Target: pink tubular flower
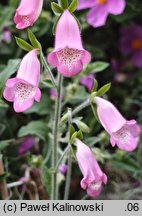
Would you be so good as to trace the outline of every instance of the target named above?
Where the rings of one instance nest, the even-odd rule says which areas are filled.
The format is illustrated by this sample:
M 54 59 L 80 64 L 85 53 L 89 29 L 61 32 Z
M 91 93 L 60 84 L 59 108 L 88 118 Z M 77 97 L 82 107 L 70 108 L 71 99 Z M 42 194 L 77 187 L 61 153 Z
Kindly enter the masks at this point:
M 21 0 L 20 4 L 16 11 L 16 13 L 14 17 L 14 23 L 16 24 L 16 28 L 19 29 L 23 29 L 33 25 L 33 24 L 38 18 L 41 12 L 43 4 L 43 0 Z
M 90 53 L 83 49 L 80 33 L 78 25 L 75 19 L 70 13 L 68 10 L 65 10 L 62 15 L 57 24 L 56 31 L 55 45 L 55 49 L 48 55 L 48 60 L 49 64 L 53 67 L 57 67 L 59 73 L 66 77 L 71 77 L 81 72 L 82 68 L 83 68 L 83 64 L 88 64 L 91 59 Z
M 94 28 L 99 27 L 105 25 L 107 17 L 110 14 L 118 15 L 122 13 L 124 11 L 125 5 L 125 0 L 79 0 L 79 3 L 78 10 L 89 8 L 91 8 L 88 14 L 87 15 L 87 19 L 88 23 L 94 27 Z
M 35 49 L 26 54 L 25 56 L 21 62 L 17 75 L 15 78 L 8 79 L 6 83 L 6 86 L 4 90 L 3 95 L 5 99 L 11 102 L 14 102 L 14 108 L 15 112 L 22 112 L 26 110 L 32 106 L 35 99 L 38 103 L 40 101 L 41 93 L 39 87 L 38 89 L 38 85 L 40 77 L 40 63 L 37 57 L 37 50 Z
M 138 143 L 141 130 L 139 126 L 135 120 L 131 120 L 127 121 L 120 113 L 113 104 L 108 101 L 104 99 L 99 97 L 95 97 L 94 100 L 97 105 L 97 113 L 100 121 L 102 125 L 105 129 L 110 135 L 110 139 L 111 145 L 114 147 L 116 144 L 122 150 L 130 152 L 136 149 Z
M 102 183 L 106 184 L 107 182 L 107 176 L 103 173 L 98 164 L 92 152 L 88 146 L 83 143 L 78 139 L 76 139 L 75 144 L 77 148 L 77 152 L 76 155 L 79 166 L 82 173 L 84 177 L 83 178 L 80 183 L 82 189 L 87 190 L 87 194 L 92 197 L 96 197 L 97 196 L 101 193 L 102 189 Z

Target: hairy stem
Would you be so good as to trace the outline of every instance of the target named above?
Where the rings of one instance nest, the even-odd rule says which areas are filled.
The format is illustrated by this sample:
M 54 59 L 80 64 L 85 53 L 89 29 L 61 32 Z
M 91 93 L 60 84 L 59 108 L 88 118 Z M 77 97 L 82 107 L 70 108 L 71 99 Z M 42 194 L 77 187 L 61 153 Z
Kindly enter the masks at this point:
M 72 163 L 71 149 L 68 155 L 68 159 L 67 170 L 66 183 L 65 187 L 64 200 L 68 200 L 70 189 L 71 177 Z
M 68 145 L 59 159 L 57 163 L 57 165 L 56 169 L 58 169 L 62 161 L 65 156 L 69 151 L 70 149 L 70 145 Z
M 74 116 L 83 109 L 89 106 L 90 104 L 90 98 L 87 99 L 78 106 L 72 111 L 72 116 Z M 68 114 L 66 113 L 62 118 L 61 120 L 63 120 L 59 123 L 61 124 L 62 122 L 66 123 L 68 119 Z
M 74 116 L 75 115 L 83 109 L 87 107 L 87 105 L 88 107 L 90 103 L 90 99 L 88 99 L 86 100 L 78 106 L 72 111 L 72 116 Z
M 48 73 L 52 82 L 53 85 L 56 89 L 57 87 L 57 85 L 54 77 L 51 70 L 50 71 L 50 67 L 48 65 L 43 53 L 41 51 L 41 56 L 43 64 L 45 69 Z
M 57 173 L 56 169 L 57 163 L 57 156 L 58 142 L 59 126 L 60 117 L 61 113 L 61 96 L 62 82 L 63 78 L 59 73 L 58 78 L 57 91 L 57 95 L 55 109 L 55 119 L 53 129 L 53 138 L 52 155 L 52 184 L 51 199 L 54 200 L 56 199 L 57 185 Z
M 66 181 L 65 188 L 64 196 L 64 200 L 68 200 L 69 196 L 70 189 L 71 177 L 72 165 L 72 161 L 71 148 L 68 154 L 68 158 L 67 171 Z M 69 107 L 68 109 L 68 131 L 69 129 L 68 137 L 69 135 L 68 140 L 68 146 L 72 145 L 70 143 L 70 126 L 72 122 L 72 111 Z

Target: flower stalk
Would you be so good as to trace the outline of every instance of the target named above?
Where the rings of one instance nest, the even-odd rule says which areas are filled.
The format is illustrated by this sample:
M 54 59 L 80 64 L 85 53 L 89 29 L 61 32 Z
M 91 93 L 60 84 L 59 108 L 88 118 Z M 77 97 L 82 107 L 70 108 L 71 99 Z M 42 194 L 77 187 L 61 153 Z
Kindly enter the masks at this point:
M 48 65 L 43 53 L 42 51 L 41 54 L 41 58 L 45 69 L 48 73 L 50 77 L 52 83 L 55 88 L 57 89 L 57 85 L 54 77 L 51 71 L 49 66 Z
M 70 187 L 71 179 L 72 163 L 72 161 L 71 148 L 68 154 L 68 161 L 67 168 L 68 166 L 67 171 L 66 182 L 65 186 L 64 199 L 64 200 L 68 200 L 69 196 Z M 72 113 L 71 109 L 68 109 L 68 131 L 69 129 L 68 138 L 68 146 L 72 145 L 70 143 L 70 126 L 72 122 Z
M 56 169 L 58 156 L 57 155 L 58 144 L 59 124 L 61 112 L 61 96 L 62 84 L 63 78 L 59 73 L 58 77 L 57 86 L 57 94 L 55 110 L 55 120 L 53 128 L 53 138 L 52 155 L 52 170 L 53 168 L 52 176 L 52 184 L 51 199 L 54 200 L 56 199 L 57 185 L 57 174 Z

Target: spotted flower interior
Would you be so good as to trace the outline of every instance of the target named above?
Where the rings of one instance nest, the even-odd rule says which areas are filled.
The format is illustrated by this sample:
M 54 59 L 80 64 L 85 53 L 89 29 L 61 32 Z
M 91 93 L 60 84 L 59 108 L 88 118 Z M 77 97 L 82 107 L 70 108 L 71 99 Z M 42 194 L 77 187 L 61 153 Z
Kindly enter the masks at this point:
M 35 92 L 35 88 L 31 85 L 23 83 L 17 83 L 15 87 L 14 94 L 15 92 L 15 98 L 18 99 L 19 103 L 22 103 L 26 100 L 34 96 Z
M 77 49 L 65 47 L 65 48 L 58 51 L 57 54 L 58 61 L 62 64 L 66 66 L 70 69 L 71 69 L 74 64 L 75 64 L 81 59 L 82 55 L 82 51 Z

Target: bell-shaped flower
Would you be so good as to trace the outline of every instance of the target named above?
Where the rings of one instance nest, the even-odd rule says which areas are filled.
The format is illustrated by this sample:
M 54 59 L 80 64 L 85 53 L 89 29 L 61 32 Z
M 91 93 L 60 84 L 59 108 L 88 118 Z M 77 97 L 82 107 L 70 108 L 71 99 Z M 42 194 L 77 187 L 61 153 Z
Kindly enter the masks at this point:
M 76 20 L 75 19 L 71 13 L 67 10 L 65 10 L 61 16 L 57 24 L 56 30 L 55 43 L 55 48 L 48 56 L 48 60 L 49 64 L 53 67 L 57 67 L 58 72 L 62 74 L 63 76 L 67 77 L 71 77 L 79 73 L 80 73 L 83 68 L 83 65 L 88 63 L 91 59 L 91 57 L 90 53 L 83 48 L 81 38 L 79 27 Z
M 16 13 L 14 17 L 14 23 L 16 24 L 16 28 L 19 29 L 24 29 L 28 27 L 33 25 L 34 23 L 38 18 L 42 10 L 43 2 L 43 0 L 21 0 L 19 7 L 16 9 Z
M 107 176 L 103 173 L 98 164 L 93 153 L 90 148 L 81 141 L 78 139 L 76 139 L 75 141 L 76 149 L 77 147 L 76 157 L 81 171 L 83 175 L 83 178 L 80 183 L 82 189 L 87 190 L 87 194 L 92 197 L 96 197 L 97 196 L 101 193 L 102 189 L 102 185 L 103 183 L 106 184 L 107 182 Z
M 141 130 L 140 127 L 135 120 L 129 120 L 129 121 L 124 118 L 113 104 L 108 101 L 104 99 L 99 97 L 95 97 L 94 100 L 97 105 L 97 113 L 100 121 L 105 130 L 109 133 L 110 137 L 110 141 L 112 146 L 114 147 L 116 145 L 122 150 L 130 152 L 131 151 L 135 150 L 138 144 L 139 139 Z
M 21 62 L 17 75 L 15 78 L 8 79 L 6 83 L 6 86 L 3 93 L 4 98 L 8 101 L 13 102 L 14 102 L 14 108 L 15 112 L 22 112 L 30 108 L 33 104 L 33 103 L 35 99 L 38 103 L 40 101 L 41 95 L 40 88 L 39 90 L 38 85 L 40 77 L 40 63 L 37 56 L 37 50 L 35 49 L 26 54 L 25 56 Z

